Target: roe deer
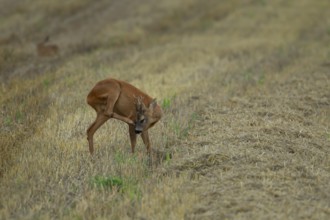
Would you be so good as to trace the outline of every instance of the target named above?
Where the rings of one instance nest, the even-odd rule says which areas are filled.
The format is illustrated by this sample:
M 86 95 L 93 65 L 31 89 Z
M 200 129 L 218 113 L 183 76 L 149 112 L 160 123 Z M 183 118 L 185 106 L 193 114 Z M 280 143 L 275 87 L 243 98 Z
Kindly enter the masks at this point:
M 148 133 L 148 129 L 158 122 L 162 116 L 162 110 L 155 100 L 129 83 L 111 78 L 98 82 L 90 92 L 87 97 L 87 103 L 93 108 L 94 108 L 97 114 L 96 120 L 91 124 L 87 130 L 87 137 L 89 144 L 89 150 L 92 155 L 94 150 L 93 145 L 93 136 L 97 129 L 109 119 L 112 118 L 120 120 L 128 124 L 132 152 L 133 154 L 136 143 L 137 134 L 141 134 L 142 139 L 147 149 L 147 153 L 150 155 L 151 151 L 151 147 Z
M 57 55 L 59 51 L 59 47 L 57 45 L 53 44 L 46 44 L 49 40 L 49 36 L 45 36 L 47 37 L 41 42 L 36 45 L 37 52 L 38 56 L 42 57 L 46 57 Z

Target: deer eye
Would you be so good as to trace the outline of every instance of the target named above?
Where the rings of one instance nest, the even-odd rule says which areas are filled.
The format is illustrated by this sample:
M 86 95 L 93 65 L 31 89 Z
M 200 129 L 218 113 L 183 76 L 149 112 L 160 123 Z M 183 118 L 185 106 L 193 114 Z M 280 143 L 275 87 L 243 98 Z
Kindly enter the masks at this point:
M 145 120 L 146 119 L 142 119 L 141 118 L 140 123 L 143 123 Z

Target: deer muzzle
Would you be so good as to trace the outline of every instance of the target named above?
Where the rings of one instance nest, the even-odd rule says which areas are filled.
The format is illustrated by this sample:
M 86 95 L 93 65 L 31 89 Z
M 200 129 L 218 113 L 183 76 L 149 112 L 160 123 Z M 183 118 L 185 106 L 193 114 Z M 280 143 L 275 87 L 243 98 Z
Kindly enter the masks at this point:
M 138 124 L 135 126 L 135 133 L 138 134 L 142 133 L 143 129 L 143 127 Z

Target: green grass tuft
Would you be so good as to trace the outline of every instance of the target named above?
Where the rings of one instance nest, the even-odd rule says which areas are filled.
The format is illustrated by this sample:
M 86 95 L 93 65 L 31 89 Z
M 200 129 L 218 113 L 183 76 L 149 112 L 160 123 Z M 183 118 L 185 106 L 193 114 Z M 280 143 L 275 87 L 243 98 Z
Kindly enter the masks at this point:
M 165 111 L 171 108 L 172 106 L 173 108 L 173 104 L 176 97 L 176 94 L 175 94 L 170 97 L 169 98 L 167 97 L 164 98 L 161 103 L 161 106 Z
M 94 187 L 105 189 L 109 189 L 111 190 L 115 187 L 117 188 L 115 189 L 121 190 L 123 186 L 123 180 L 119 177 L 113 176 L 115 177 L 108 176 L 110 177 L 96 176 L 92 179 L 92 181 L 91 182 Z

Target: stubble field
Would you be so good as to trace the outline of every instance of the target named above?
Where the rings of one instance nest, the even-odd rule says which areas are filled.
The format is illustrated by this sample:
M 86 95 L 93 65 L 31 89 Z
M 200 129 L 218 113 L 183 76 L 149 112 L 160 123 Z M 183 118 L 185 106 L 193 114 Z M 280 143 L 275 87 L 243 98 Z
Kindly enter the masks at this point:
M 1 1 L 0 24 L 0 219 L 330 219 L 330 21 L 328 1 L 295 0 L 291 1 L 200 1 L 194 0 L 174 1 L 77 1 Z M 95 156 L 89 156 L 86 130 L 96 117 L 94 110 L 86 104 L 86 96 L 96 82 L 107 77 L 117 78 L 129 82 L 157 99 L 164 112 L 162 120 L 149 131 L 153 149 L 153 166 L 149 167 L 144 145 L 139 138 L 135 154 L 131 155 L 127 125 L 112 119 L 98 130 L 94 136 Z M 59 45 L 60 53 L 52 57 L 38 57 L 34 46 L 49 34 L 51 43 Z

